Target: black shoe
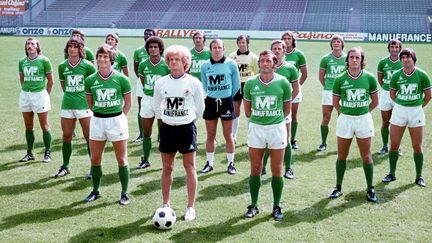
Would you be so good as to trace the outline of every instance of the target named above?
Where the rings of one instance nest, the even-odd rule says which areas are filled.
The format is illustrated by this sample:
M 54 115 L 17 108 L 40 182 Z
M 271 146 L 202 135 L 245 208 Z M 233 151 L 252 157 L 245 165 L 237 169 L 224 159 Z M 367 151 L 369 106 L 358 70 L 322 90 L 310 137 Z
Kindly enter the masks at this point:
M 380 155 L 387 155 L 389 151 L 387 146 L 383 146 L 378 153 Z
M 389 173 L 389 174 L 386 175 L 382 180 L 382 182 L 387 183 L 392 182 L 390 181 L 395 181 L 396 179 L 397 178 L 393 175 Z
M 277 206 L 273 208 L 273 210 L 272 217 L 275 219 L 273 220 L 277 220 L 278 221 L 283 219 L 283 214 L 280 207 L 278 206 Z
M 43 162 L 44 162 L 46 163 L 51 161 L 51 151 L 47 150 L 46 150 L 44 154 L 44 157 Z
M 85 180 L 92 180 L 92 175 L 90 170 L 86 176 L 85 175 Z
M 263 168 L 261 172 L 261 175 L 265 175 L 267 173 L 265 168 Z
M 101 197 L 101 193 L 100 195 L 99 191 L 92 191 L 84 200 L 84 202 L 91 202 Z
M 259 213 L 259 209 L 258 208 L 253 206 L 254 205 L 250 205 L 246 208 L 248 208 L 247 212 L 243 215 L 247 218 L 252 218 Z
M 297 140 L 291 140 L 291 147 L 293 150 L 297 150 L 299 147 L 297 143 Z
M 399 149 L 398 152 L 399 156 L 403 156 L 403 153 L 401 149 Z
M 55 178 L 63 177 L 70 173 L 70 170 L 61 166 L 57 173 L 54 175 L 54 179 Z
M 419 185 L 421 187 L 425 187 L 426 185 L 424 180 L 423 177 L 419 177 L 415 180 L 415 184 Z
M 138 144 L 142 142 L 143 140 L 143 138 L 140 134 L 133 142 L 133 143 Z
M 318 152 L 322 152 L 326 150 L 327 148 L 327 144 L 323 144 L 319 145 L 319 146 L 316 151 Z
M 284 176 L 285 178 L 290 179 L 294 179 L 294 174 L 292 169 L 290 168 L 286 170 Z
M 201 169 L 200 173 L 204 174 L 209 172 L 213 170 L 213 168 L 209 163 L 208 161 L 207 161 L 204 167 L 202 168 L 204 169 Z
M 329 196 L 330 199 L 334 199 L 339 197 L 343 195 L 342 191 L 340 189 L 336 188 L 335 188 Z
M 121 196 L 121 197 L 119 201 L 119 204 L 122 205 L 128 205 L 130 202 L 129 197 L 127 193 L 126 193 L 122 195 Z
M 227 168 L 227 170 L 228 174 L 233 175 L 237 174 L 236 173 L 236 170 L 234 166 L 234 162 L 230 162 Z
M 144 157 L 141 157 L 141 161 L 140 164 L 135 168 L 139 169 L 143 169 L 147 168 L 151 166 L 151 163 L 149 161 L 145 160 L 144 161 Z
M 375 192 L 374 187 L 370 187 L 367 191 L 367 201 L 374 202 L 374 203 L 377 202 L 377 198 Z
M 27 162 L 33 160 L 35 160 L 35 158 L 33 154 L 31 153 L 27 153 L 23 158 L 18 161 L 21 162 Z

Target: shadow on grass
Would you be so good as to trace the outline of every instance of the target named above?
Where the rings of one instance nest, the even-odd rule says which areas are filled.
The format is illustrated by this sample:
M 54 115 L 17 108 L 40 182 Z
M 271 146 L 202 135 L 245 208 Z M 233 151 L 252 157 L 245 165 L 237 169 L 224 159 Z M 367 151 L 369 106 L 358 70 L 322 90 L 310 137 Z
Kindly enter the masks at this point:
M 216 199 L 220 197 L 232 197 L 243 194 L 249 192 L 248 187 L 249 177 L 247 177 L 240 181 L 234 183 L 226 184 L 222 184 L 209 186 L 200 190 L 199 195 L 196 200 L 199 201 L 208 201 Z M 272 178 L 268 178 L 261 181 L 261 186 L 263 186 L 271 182 Z
M 0 172 L 4 171 L 13 170 L 13 169 L 25 166 L 28 166 L 34 164 L 40 163 L 42 162 L 38 161 L 22 162 L 14 161 L 9 161 L 11 162 L 4 163 L 0 163 Z
M 215 242 L 222 241 L 228 237 L 232 237 L 236 235 L 240 235 L 251 229 L 254 226 L 272 219 L 270 215 L 260 217 L 259 215 L 252 219 L 246 219 L 242 216 L 238 216 L 230 219 L 221 223 L 199 228 L 189 228 L 170 237 L 169 240 L 175 242 L 191 242 L 191 240 L 194 242 Z M 255 240 L 260 241 L 259 238 Z M 240 238 L 238 241 L 242 241 Z
M 347 160 L 347 170 L 363 167 L 363 162 L 361 158 L 353 158 L 355 159 L 351 159 Z M 388 156 L 382 156 L 377 154 L 373 154 L 372 157 L 374 165 L 375 166 L 379 165 L 380 164 L 384 161 L 388 161 Z
M 4 148 L 0 150 L 0 153 L 4 153 L 14 151 L 19 151 L 21 150 L 26 151 L 27 149 L 27 144 L 23 143 L 25 144 L 15 144 L 5 147 Z M 53 139 L 52 142 L 52 147 L 51 151 L 61 151 L 62 141 L 62 139 Z M 43 142 L 37 142 L 35 143 L 34 144 L 34 150 L 42 149 L 46 148 L 45 147 Z
M 78 191 L 88 187 L 92 188 L 92 182 L 91 180 L 87 180 L 81 179 L 83 180 L 78 180 L 76 181 L 66 188 L 62 189 L 62 191 L 69 192 Z M 116 183 L 120 183 L 119 177 L 118 173 L 112 173 L 108 174 L 103 174 L 101 180 L 101 186 L 106 186 L 111 185 Z M 131 172 L 131 179 L 155 172 L 160 171 L 162 170 L 160 169 L 152 169 L 142 170 L 132 169 Z M 140 171 L 138 172 L 135 171 Z
M 92 228 L 85 231 L 70 238 L 69 242 L 73 243 L 90 242 L 100 241 L 101 242 L 117 242 L 126 240 L 136 236 L 138 236 L 151 231 L 155 233 L 162 233 L 165 231 L 159 231 L 154 228 L 152 224 L 146 225 L 142 225 L 151 220 L 151 217 L 146 217 L 131 223 L 115 227 L 106 227 Z
M 0 195 L 18 195 L 24 193 L 25 193 L 36 190 L 40 190 L 66 183 L 76 181 L 85 181 L 83 177 L 74 177 L 66 179 L 55 179 L 52 177 L 46 177 L 48 178 L 43 178 L 36 181 L 32 181 L 32 182 L 15 185 L 8 186 L 4 186 L 0 187 Z
M 312 162 L 317 160 L 326 158 L 327 157 L 332 156 L 337 154 L 337 151 L 319 152 L 316 151 L 316 150 L 312 150 L 306 153 L 299 154 L 296 152 L 293 153 L 293 157 L 294 163 L 308 162 Z
M 161 191 L 161 184 L 160 179 L 156 179 L 145 183 L 138 186 L 139 189 L 132 192 L 129 194 L 136 196 L 142 196 L 152 192 L 159 191 Z M 171 190 L 174 190 L 185 186 L 186 184 L 186 176 L 181 176 L 177 177 L 174 177 L 172 181 Z
M 110 205 L 110 203 L 92 204 L 94 205 L 86 204 L 90 206 L 77 207 L 86 203 L 82 202 L 75 202 L 68 205 L 57 208 L 53 208 L 39 209 L 32 211 L 10 216 L 4 218 L 0 225 L 0 231 L 6 230 L 24 224 L 29 224 L 50 222 L 64 218 L 73 217 L 96 209 L 105 207 Z
M 367 201 L 366 198 L 366 191 L 355 191 L 347 194 L 338 199 L 333 199 L 325 198 L 321 200 L 309 207 L 301 210 L 295 211 L 288 211 L 284 212 L 284 220 L 282 224 L 277 224 L 276 227 L 286 227 L 293 226 L 297 224 L 306 222 L 309 223 L 315 223 L 331 217 L 338 214 L 342 213 L 345 211 L 363 204 L 370 204 L 371 207 L 374 207 L 374 204 Z M 378 200 L 377 204 L 386 203 L 392 200 L 398 196 L 398 195 L 414 186 L 414 184 L 409 184 L 390 190 L 384 193 L 382 189 L 382 185 L 378 184 L 376 192 L 377 194 Z M 332 200 L 346 200 L 343 204 L 329 208 L 327 208 L 328 203 Z

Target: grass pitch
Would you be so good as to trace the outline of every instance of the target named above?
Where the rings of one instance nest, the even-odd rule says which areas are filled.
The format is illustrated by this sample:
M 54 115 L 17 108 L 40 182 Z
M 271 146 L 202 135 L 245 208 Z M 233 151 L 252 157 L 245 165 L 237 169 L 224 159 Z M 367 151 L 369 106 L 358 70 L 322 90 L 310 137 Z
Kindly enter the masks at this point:
M 129 188 L 132 203 L 125 207 L 119 205 L 120 187 L 112 146 L 108 145 L 103 159 L 102 198 L 90 204 L 81 203 L 92 187 L 91 181 L 85 181 L 83 177 L 90 169 L 84 140 L 78 125 L 71 162 L 72 174 L 60 179 L 51 178 L 61 164 L 61 147 L 60 108 L 62 92 L 58 81 L 57 66 L 63 58 L 63 50 L 67 37 L 40 37 L 43 52 L 52 62 L 56 81 L 51 98 L 53 108 L 50 112 L 49 118 L 53 136 L 53 162 L 42 163 L 43 152 L 42 133 L 35 119 L 35 153 L 37 160 L 29 163 L 17 163 L 26 150 L 23 119 L 18 109 L 18 99 L 20 88 L 17 70 L 18 60 L 25 55 L 23 48 L 26 37 L 1 37 L 0 50 L 2 56 L 0 60 L 1 86 L 0 99 L 0 241 L 5 242 L 116 242 L 120 241 L 139 242 L 216 242 L 274 242 L 282 240 L 293 242 L 397 241 L 409 241 L 428 242 L 432 233 L 432 207 L 429 201 L 432 197 L 432 187 L 420 188 L 414 184 L 415 170 L 409 137 L 406 133 L 401 147 L 405 154 L 398 160 L 397 181 L 387 185 L 380 182 L 388 170 L 388 158 L 374 155 L 376 188 L 378 203 L 374 204 L 366 202 L 365 195 L 366 184 L 357 146 L 353 142 L 343 187 L 345 195 L 335 200 L 329 200 L 327 196 L 335 182 L 336 141 L 335 132 L 335 112 L 330 123 L 329 146 L 325 153 L 317 154 L 315 150 L 320 142 L 319 128 L 321 119 L 321 86 L 318 80 L 318 68 L 321 57 L 330 50 L 328 42 L 299 42 L 298 47 L 307 57 L 309 76 L 303 88 L 304 99 L 300 107 L 298 134 L 300 149 L 295 152 L 295 180 L 286 180 L 281 206 L 285 215 L 284 222 L 275 222 L 270 216 L 272 207 L 271 178 L 268 174 L 262 177 L 259 205 L 262 211 L 254 219 L 244 219 L 243 214 L 250 203 L 248 187 L 249 164 L 246 140 L 246 122 L 243 114 L 236 149 L 236 162 L 238 173 L 234 176 L 227 175 L 223 138 L 219 129 L 214 171 L 206 175 L 200 175 L 196 205 L 197 220 L 187 223 L 182 218 L 186 205 L 185 175 L 180 160 L 176 161 L 172 191 L 172 205 L 178 216 L 178 221 L 171 231 L 158 231 L 151 225 L 151 217 L 162 201 L 160 186 L 161 164 L 156 141 L 151 159 L 152 167 L 146 170 L 132 170 Z M 347 43 L 345 49 L 359 45 L 363 47 L 366 54 L 367 69 L 375 74 L 378 60 L 387 54 L 386 43 Z M 432 57 L 429 44 L 407 44 L 403 46 L 414 48 L 418 56 L 417 65 L 432 75 Z M 119 47 L 128 57 L 131 80 L 134 87 L 137 79 L 133 74 L 132 56 L 134 49 L 143 44 L 143 38 L 120 38 Z M 430 120 L 425 128 L 425 157 L 424 176 L 427 184 L 432 182 L 431 163 L 432 136 Z M 197 169 L 201 169 L 205 162 L 205 125 L 201 119 L 198 123 L 198 136 Z M 377 108 L 373 113 L 376 135 L 373 141 L 373 152 L 379 151 L 381 145 L 380 128 L 382 122 Z M 136 166 L 141 155 L 141 145 L 129 144 L 128 152 L 131 169 Z M 135 99 L 129 117 L 130 141 L 137 135 L 136 115 L 138 111 Z M 251 40 L 251 50 L 257 53 L 269 47 L 270 40 Z M 86 44 L 94 51 L 104 38 L 86 38 Z M 166 46 L 177 43 L 192 47 L 192 40 L 166 39 Z M 226 40 L 226 54 L 236 49 L 235 40 Z M 427 118 L 431 119 L 431 104 L 425 109 Z

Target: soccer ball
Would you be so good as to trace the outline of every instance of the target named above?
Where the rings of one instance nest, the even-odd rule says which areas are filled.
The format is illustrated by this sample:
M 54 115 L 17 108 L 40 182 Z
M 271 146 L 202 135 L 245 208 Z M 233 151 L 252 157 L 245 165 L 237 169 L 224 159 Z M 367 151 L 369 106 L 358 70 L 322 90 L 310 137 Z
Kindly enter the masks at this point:
M 158 229 L 166 230 L 172 228 L 176 221 L 176 214 L 174 210 L 169 207 L 163 207 L 157 209 L 153 217 L 153 225 Z

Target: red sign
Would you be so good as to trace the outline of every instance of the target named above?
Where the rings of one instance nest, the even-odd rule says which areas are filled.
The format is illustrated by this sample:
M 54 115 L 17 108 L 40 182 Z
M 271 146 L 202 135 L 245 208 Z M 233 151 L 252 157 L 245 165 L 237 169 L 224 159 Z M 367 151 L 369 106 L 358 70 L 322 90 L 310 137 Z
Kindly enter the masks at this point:
M 18 16 L 23 15 L 26 9 L 25 7 L 26 3 L 26 0 L 0 0 L 0 16 Z

